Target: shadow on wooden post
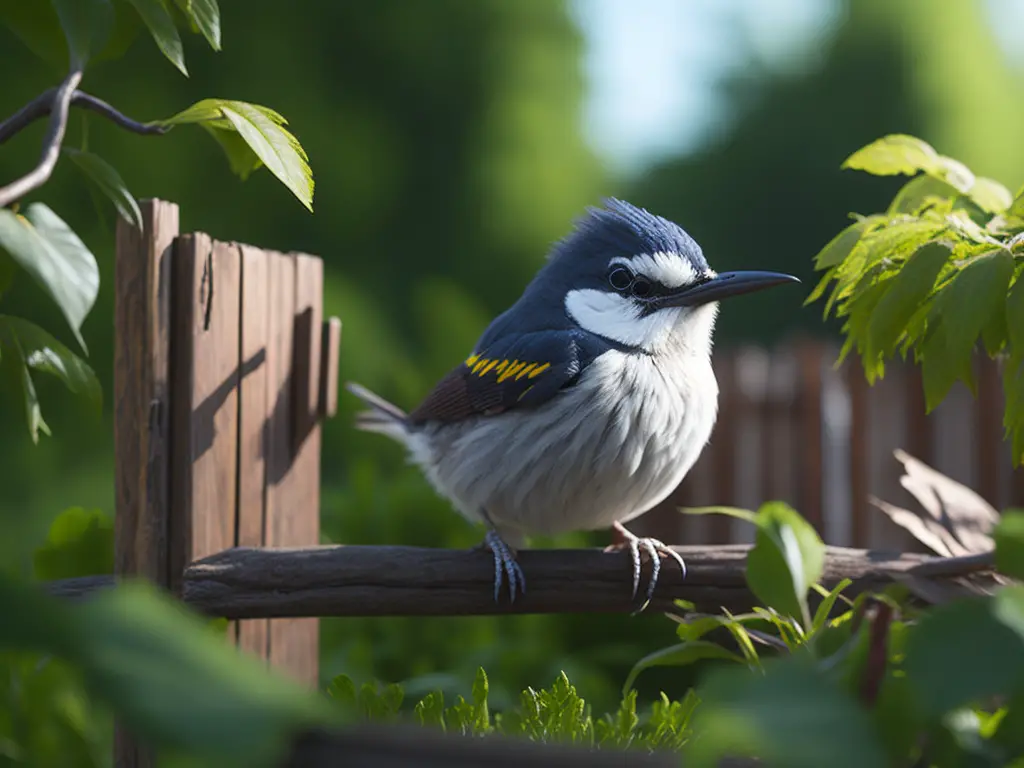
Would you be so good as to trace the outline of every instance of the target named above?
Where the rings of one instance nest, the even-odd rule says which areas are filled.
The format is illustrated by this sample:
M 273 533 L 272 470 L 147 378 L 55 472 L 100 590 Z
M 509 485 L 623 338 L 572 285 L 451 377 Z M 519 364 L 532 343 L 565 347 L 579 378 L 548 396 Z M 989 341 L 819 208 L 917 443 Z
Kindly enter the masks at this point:
M 164 201 L 140 201 L 145 226 L 142 232 L 119 220 L 117 233 L 115 318 L 116 576 L 139 575 L 180 595 L 184 570 L 195 560 L 237 547 L 306 546 L 319 544 L 320 419 L 335 412 L 340 321 L 322 319 L 323 265 L 319 258 L 303 254 L 285 254 L 214 240 L 204 233 L 178 234 L 178 206 Z M 318 618 L 260 619 L 232 622 L 228 634 L 229 640 L 311 687 L 318 683 Z M 152 765 L 152 758 L 117 726 L 115 737 L 115 765 L 122 768 Z

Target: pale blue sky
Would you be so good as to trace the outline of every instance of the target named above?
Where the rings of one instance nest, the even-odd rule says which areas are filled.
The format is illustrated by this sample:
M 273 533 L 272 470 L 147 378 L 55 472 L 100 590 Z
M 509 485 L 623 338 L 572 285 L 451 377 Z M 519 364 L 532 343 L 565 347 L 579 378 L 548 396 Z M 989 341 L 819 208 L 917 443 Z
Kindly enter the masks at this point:
M 584 119 L 588 139 L 613 169 L 634 173 L 663 155 L 684 151 L 696 145 L 724 116 L 714 94 L 714 77 L 737 65 L 751 48 L 774 67 L 810 67 L 823 39 L 841 20 L 841 3 L 836 0 L 572 0 L 572 11 L 586 38 L 585 71 L 590 89 Z M 1024 28 L 1024 0 L 986 0 L 997 34 L 1005 49 L 1024 64 L 1021 33 Z

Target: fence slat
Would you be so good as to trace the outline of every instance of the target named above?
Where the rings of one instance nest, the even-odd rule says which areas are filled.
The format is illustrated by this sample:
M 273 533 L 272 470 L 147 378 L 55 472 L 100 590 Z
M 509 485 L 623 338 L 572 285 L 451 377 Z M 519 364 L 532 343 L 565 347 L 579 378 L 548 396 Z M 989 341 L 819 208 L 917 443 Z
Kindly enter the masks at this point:
M 115 329 L 114 370 L 115 515 L 114 522 L 116 575 L 140 575 L 164 587 L 170 582 L 167 557 L 169 404 L 168 376 L 172 245 L 179 229 L 179 206 L 163 200 L 139 200 L 143 224 L 141 232 L 118 217 L 116 236 L 114 314 Z M 152 764 L 152 757 L 136 745 L 119 723 L 114 732 L 113 763 L 119 768 L 141 768 Z
M 172 313 L 173 341 L 172 347 L 174 402 L 172 417 L 172 481 L 170 531 L 172 583 L 177 589 L 184 568 L 193 560 L 232 547 L 235 543 L 237 493 L 238 405 L 241 267 L 238 248 L 232 244 L 216 242 L 201 232 L 180 237 L 175 251 L 175 283 Z
M 242 367 L 239 390 L 238 513 L 236 542 L 240 546 L 259 547 L 264 545 L 266 489 L 265 438 L 267 411 L 267 350 L 269 331 L 267 304 L 269 260 L 262 250 L 243 244 L 240 248 L 241 257 L 240 356 Z M 268 623 L 265 619 L 238 622 L 238 644 L 243 650 L 261 658 L 267 658 Z

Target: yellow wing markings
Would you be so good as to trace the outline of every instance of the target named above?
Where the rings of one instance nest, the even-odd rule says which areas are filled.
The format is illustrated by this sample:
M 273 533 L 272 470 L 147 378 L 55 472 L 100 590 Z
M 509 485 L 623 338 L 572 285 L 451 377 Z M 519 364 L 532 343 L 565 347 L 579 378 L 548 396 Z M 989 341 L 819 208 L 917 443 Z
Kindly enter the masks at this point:
M 465 366 L 475 375 L 483 377 L 493 372 L 497 378 L 498 384 L 512 378 L 519 380 L 523 378 L 533 379 L 551 367 L 550 363 L 529 362 L 524 361 L 493 358 L 488 358 L 481 355 L 472 355 L 465 359 Z
M 550 363 L 545 363 L 540 365 L 528 374 L 528 378 L 532 379 L 534 378 L 549 368 L 550 368 Z

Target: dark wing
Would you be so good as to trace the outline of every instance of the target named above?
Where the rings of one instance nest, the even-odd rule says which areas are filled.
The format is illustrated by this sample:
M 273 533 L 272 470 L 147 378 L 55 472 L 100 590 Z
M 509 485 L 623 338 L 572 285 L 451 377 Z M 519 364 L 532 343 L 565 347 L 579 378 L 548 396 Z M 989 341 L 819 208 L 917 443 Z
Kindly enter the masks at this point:
M 535 406 L 545 402 L 561 389 L 574 383 L 579 374 L 595 357 L 593 352 L 576 331 L 542 331 L 513 338 L 500 339 L 470 356 L 458 367 L 445 376 L 408 418 L 413 424 L 429 421 L 452 422 L 478 415 L 493 415 L 513 408 Z

